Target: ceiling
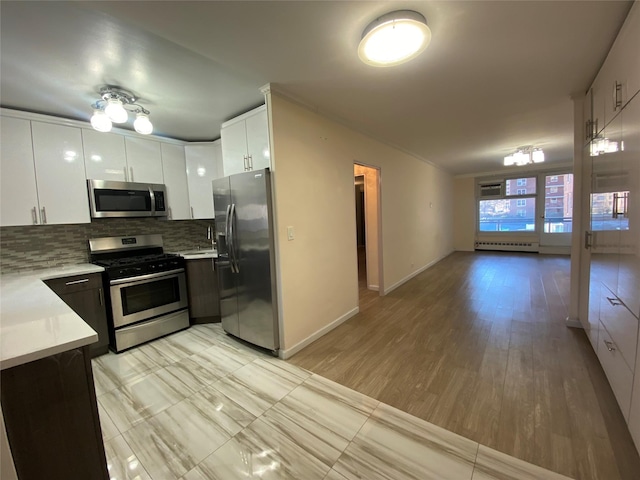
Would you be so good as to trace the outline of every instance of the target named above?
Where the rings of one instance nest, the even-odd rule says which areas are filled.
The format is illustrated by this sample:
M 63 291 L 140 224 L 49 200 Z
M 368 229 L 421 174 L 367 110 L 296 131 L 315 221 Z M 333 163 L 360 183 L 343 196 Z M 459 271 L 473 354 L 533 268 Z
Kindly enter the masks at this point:
M 503 157 L 522 144 L 543 147 L 548 162 L 571 162 L 573 145 L 572 95 L 584 93 L 597 73 L 633 1 L 410 1 L 376 2 L 354 1 L 202 1 L 16 2 L 0 1 L 0 100 L 1 106 L 88 121 L 99 87 L 108 83 L 133 91 L 150 112 L 155 134 L 192 141 L 212 140 L 219 137 L 221 123 L 264 102 L 258 88 L 266 84 L 368 134 L 458 175 L 500 170 Z M 432 42 L 426 51 L 412 62 L 392 68 L 369 67 L 358 60 L 357 45 L 365 26 L 380 15 L 401 8 L 423 13 L 432 31 Z

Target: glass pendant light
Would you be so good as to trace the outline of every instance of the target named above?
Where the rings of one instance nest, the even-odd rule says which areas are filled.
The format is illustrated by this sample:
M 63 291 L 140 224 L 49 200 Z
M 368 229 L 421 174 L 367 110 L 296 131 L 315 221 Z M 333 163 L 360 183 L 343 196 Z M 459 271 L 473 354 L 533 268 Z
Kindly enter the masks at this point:
M 134 122 L 134 128 L 138 133 L 143 134 L 150 134 L 153 130 L 153 126 L 149 119 L 147 114 L 142 113 L 138 113 Z
M 109 132 L 112 128 L 112 121 L 104 111 L 98 109 L 94 109 L 94 112 L 90 120 L 92 127 L 96 130 L 102 132 Z
M 128 118 L 128 113 L 125 109 L 122 102 L 118 99 L 111 98 L 107 100 L 107 103 L 104 111 L 113 123 L 125 123 Z

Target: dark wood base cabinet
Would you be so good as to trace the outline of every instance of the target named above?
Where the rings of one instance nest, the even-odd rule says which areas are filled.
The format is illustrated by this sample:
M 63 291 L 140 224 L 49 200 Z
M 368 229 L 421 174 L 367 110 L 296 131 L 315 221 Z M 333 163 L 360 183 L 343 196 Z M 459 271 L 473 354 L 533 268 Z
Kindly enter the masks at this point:
M 102 278 L 99 273 L 84 275 L 78 275 L 69 277 L 47 280 L 45 283 L 98 334 L 98 341 L 90 346 L 91 353 L 93 357 L 107 353 L 109 349 L 109 339 Z
M 190 320 L 192 324 L 213 323 L 220 322 L 220 315 L 219 294 L 217 273 L 215 270 L 215 259 L 211 258 L 186 260 L 186 270 Z
M 82 347 L 1 371 L 0 381 L 2 386 L 0 396 L 8 439 L 19 480 L 63 479 L 68 480 L 108 480 L 109 478 L 97 407 L 97 403 L 88 347 Z

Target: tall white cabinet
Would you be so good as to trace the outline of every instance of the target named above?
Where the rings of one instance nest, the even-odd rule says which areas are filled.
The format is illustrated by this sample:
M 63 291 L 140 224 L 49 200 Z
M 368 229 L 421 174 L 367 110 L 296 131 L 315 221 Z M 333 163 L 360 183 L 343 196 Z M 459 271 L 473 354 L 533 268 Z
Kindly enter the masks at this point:
M 191 214 L 190 218 L 197 219 L 211 219 L 215 217 L 213 199 L 212 181 L 223 176 L 222 165 L 222 153 L 220 140 L 213 142 L 192 143 L 185 146 L 185 150 L 190 209 Z
M 224 176 L 270 167 L 270 152 L 268 118 L 265 104 L 231 120 L 222 124 L 221 135 L 223 166 Z
M 640 322 L 640 56 L 637 49 L 640 44 L 640 4 L 635 3 L 587 97 L 585 104 L 586 120 L 584 129 L 587 142 L 582 158 L 584 171 L 591 173 L 590 182 L 582 183 L 588 188 L 589 222 L 585 232 L 583 256 L 587 261 L 587 272 L 581 281 L 588 281 L 589 305 L 587 318 L 582 317 L 581 321 L 598 357 L 639 451 L 640 444 Z

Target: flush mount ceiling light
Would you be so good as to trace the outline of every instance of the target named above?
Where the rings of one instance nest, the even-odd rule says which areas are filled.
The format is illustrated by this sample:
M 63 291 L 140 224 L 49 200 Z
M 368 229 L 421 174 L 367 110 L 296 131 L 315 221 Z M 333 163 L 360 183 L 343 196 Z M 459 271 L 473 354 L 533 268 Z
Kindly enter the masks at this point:
M 153 130 L 153 126 L 149 119 L 150 112 L 140 105 L 136 103 L 137 99 L 132 93 L 121 88 L 109 86 L 105 86 L 100 89 L 99 93 L 101 98 L 92 105 L 94 112 L 91 118 L 91 124 L 95 130 L 102 132 L 110 132 L 113 123 L 125 123 L 128 119 L 129 112 L 136 114 L 136 118 L 133 124 L 136 131 L 141 134 L 150 134 Z
M 545 159 L 543 150 L 540 148 L 535 148 L 531 146 L 524 146 L 518 148 L 515 152 L 505 157 L 504 158 L 504 165 L 509 166 L 514 165 L 521 166 L 534 163 L 539 163 L 544 162 Z
M 408 61 L 419 55 L 429 45 L 431 38 L 431 33 L 424 16 L 417 12 L 408 10 L 400 10 L 389 13 L 378 18 L 369 24 L 364 31 L 358 49 L 359 58 L 365 63 L 374 66 L 385 67 L 397 65 Z

